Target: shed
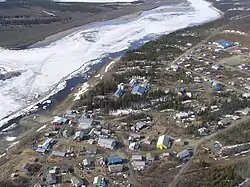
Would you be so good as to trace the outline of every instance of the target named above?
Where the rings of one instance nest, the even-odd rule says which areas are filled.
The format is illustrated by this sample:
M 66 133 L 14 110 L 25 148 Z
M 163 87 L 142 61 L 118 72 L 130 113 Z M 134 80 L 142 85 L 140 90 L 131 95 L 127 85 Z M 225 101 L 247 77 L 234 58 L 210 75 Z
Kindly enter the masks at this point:
M 99 138 L 98 143 L 98 145 L 105 148 L 114 149 L 115 145 L 116 145 L 116 141 L 113 139 Z
M 56 175 L 52 173 L 48 173 L 47 176 L 46 180 L 48 185 L 52 185 L 57 183 L 57 179 Z
M 65 157 L 66 156 L 66 152 L 60 151 L 52 151 L 51 155 L 54 156 L 61 157 Z
M 139 140 L 143 138 L 143 135 L 138 134 L 134 133 L 131 133 L 129 137 L 129 139 L 135 140 Z
M 86 167 L 90 167 L 91 165 L 91 160 L 89 159 L 84 159 L 83 161 L 83 165 Z
M 189 114 L 185 112 L 180 112 L 176 114 L 176 117 L 180 119 L 188 118 L 189 116 Z
M 108 168 L 109 172 L 112 173 L 116 173 L 124 171 L 123 170 L 123 165 L 122 164 L 119 164 L 115 165 L 110 165 Z
M 177 154 L 177 158 L 181 159 L 182 160 L 186 158 L 190 157 L 190 151 L 186 149 L 182 151 Z
M 160 135 L 162 136 L 159 136 L 157 143 L 157 148 L 161 150 L 164 149 L 170 148 L 171 146 L 171 141 L 169 137 L 165 135 Z
M 84 185 L 83 181 L 82 180 L 77 178 L 78 177 L 73 176 L 71 179 L 71 182 L 74 187 L 83 187 Z
M 146 92 L 146 88 L 140 85 L 135 85 L 137 86 L 134 86 L 131 93 L 135 95 L 141 95 L 145 93 Z
M 123 163 L 123 159 L 121 157 L 117 157 L 115 156 L 113 157 L 107 157 L 106 159 L 106 163 L 109 165 L 115 164 L 119 164 Z
M 150 154 L 152 153 L 147 153 L 146 156 L 146 160 L 152 162 L 155 160 L 155 157 Z
M 141 155 L 132 155 L 131 160 L 134 161 L 142 161 L 142 159 L 143 159 Z

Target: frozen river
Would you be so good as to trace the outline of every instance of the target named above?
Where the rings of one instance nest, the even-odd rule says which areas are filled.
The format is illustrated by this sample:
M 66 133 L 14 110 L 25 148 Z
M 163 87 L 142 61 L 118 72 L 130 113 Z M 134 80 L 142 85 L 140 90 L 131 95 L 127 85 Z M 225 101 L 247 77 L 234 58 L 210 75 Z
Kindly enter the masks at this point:
M 116 53 L 128 49 L 134 43 L 147 38 L 153 38 L 157 36 L 169 33 L 185 27 L 201 24 L 210 21 L 214 20 L 220 17 L 220 12 L 211 6 L 209 3 L 202 0 L 189 0 L 187 2 L 176 5 L 162 6 L 152 10 L 144 12 L 137 17 L 124 20 L 119 19 L 93 24 L 85 29 L 78 31 L 47 46 L 37 48 L 21 50 L 11 50 L 0 48 L 0 75 L 8 73 L 19 72 L 17 75 L 5 80 L 0 80 L 0 115 L 1 125 L 14 117 L 20 115 L 20 111 L 28 110 L 37 102 L 52 94 L 54 94 L 65 87 L 65 80 L 70 78 L 80 71 L 85 72 L 89 70 L 92 65 L 100 63 L 102 59 L 112 53 Z

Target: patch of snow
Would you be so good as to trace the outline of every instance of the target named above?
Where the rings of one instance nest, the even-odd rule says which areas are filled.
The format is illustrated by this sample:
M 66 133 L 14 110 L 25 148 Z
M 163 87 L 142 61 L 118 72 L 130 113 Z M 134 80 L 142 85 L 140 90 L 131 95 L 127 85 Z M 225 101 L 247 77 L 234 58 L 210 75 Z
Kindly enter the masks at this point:
M 5 132 L 13 130 L 13 129 L 18 126 L 16 125 L 18 124 L 14 123 L 12 124 L 6 128 L 2 129 L 1 132 Z
M 245 142 L 247 143 L 244 143 L 232 145 L 221 147 L 224 149 L 230 149 L 242 146 L 246 145 L 250 145 L 250 142 Z
M 15 140 L 17 138 L 15 137 L 7 136 L 6 139 L 6 141 L 10 141 L 10 142 Z
M 43 12 L 48 15 L 52 16 L 56 16 L 56 15 L 50 12 L 44 10 Z
M 47 126 L 48 125 L 43 125 L 43 126 L 36 130 L 36 132 L 38 132 L 46 128 Z
M 110 115 L 117 116 L 125 115 L 132 114 L 140 113 L 143 111 L 139 110 L 127 109 L 117 109 L 119 110 L 112 111 L 109 113 Z
M 220 17 L 220 13 L 211 6 L 211 4 L 202 0 L 189 0 L 189 5 L 180 4 L 174 5 L 175 9 L 171 5 L 159 7 L 152 10 L 146 11 L 136 18 L 119 23 L 119 20 L 115 20 L 94 24 L 83 30 L 78 31 L 47 46 L 38 48 L 19 50 L 11 50 L 0 48 L 0 65 L 15 71 L 22 71 L 21 75 L 0 82 L 0 127 L 11 119 L 29 112 L 30 109 L 65 87 L 66 80 L 74 76 L 79 72 L 86 72 L 95 64 L 100 63 L 102 58 L 111 53 L 122 51 L 129 48 L 133 42 L 138 41 L 146 37 L 154 38 L 154 37 L 172 32 L 178 29 L 196 25 L 216 19 Z
M 114 64 L 115 61 L 113 61 L 109 63 L 105 68 L 105 73 L 107 73 L 111 65 Z
M 75 98 L 74 101 L 79 100 L 81 98 L 81 94 L 82 95 L 86 92 L 88 91 L 89 85 L 86 81 L 79 90 L 80 91 L 75 94 Z
M 98 74 L 93 77 L 96 77 L 97 78 L 101 76 L 102 75 Z

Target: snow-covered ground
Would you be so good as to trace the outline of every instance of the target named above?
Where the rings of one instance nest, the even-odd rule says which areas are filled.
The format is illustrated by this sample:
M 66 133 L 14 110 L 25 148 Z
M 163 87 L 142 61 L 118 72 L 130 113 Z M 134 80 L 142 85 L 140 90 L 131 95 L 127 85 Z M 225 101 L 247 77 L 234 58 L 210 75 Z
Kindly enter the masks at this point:
M 89 70 L 92 64 L 100 63 L 101 59 L 109 54 L 121 51 L 128 48 L 134 42 L 149 36 L 153 37 L 156 36 L 169 33 L 178 29 L 199 24 L 216 19 L 221 16 L 219 11 L 213 8 L 209 3 L 202 0 L 189 0 L 189 5 L 188 3 L 172 6 L 164 6 L 148 11 L 143 12 L 140 16 L 119 24 L 116 22 L 110 22 L 97 24 L 86 29 L 72 34 L 57 41 L 46 47 L 22 50 L 9 50 L 0 48 L 0 70 L 4 71 L 8 70 L 21 72 L 21 75 L 0 82 L 0 120 L 8 115 L 13 114 L 12 116 L 0 122 L 0 126 L 13 117 L 21 114 L 20 110 L 26 108 L 26 111 L 32 108 L 30 106 L 39 100 L 43 99 L 63 88 L 65 85 L 65 80 L 77 73 L 79 71 L 83 72 Z

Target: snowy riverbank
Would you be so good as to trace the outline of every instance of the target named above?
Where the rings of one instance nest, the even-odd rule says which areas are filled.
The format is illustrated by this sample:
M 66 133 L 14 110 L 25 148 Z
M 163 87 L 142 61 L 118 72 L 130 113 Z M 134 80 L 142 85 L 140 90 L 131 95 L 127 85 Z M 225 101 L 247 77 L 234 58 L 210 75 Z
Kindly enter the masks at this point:
M 21 114 L 20 110 L 26 108 L 25 112 L 32 108 L 39 100 L 44 100 L 48 95 L 52 95 L 65 87 L 65 81 L 79 72 L 87 72 L 93 64 L 100 63 L 102 59 L 110 54 L 128 49 L 134 42 L 139 41 L 145 38 L 153 38 L 160 35 L 169 33 L 185 27 L 201 24 L 210 21 L 214 20 L 220 17 L 220 12 L 212 7 L 210 3 L 202 0 L 189 0 L 189 3 L 182 3 L 178 5 L 170 6 L 172 5 L 164 6 L 152 10 L 143 12 L 137 17 L 125 21 L 119 20 L 114 20 L 102 22 L 84 30 L 78 31 L 53 43 L 48 46 L 38 48 L 22 50 L 9 50 L 0 48 L 0 68 L 10 71 L 19 71 L 21 75 L 0 82 L 1 87 L 0 92 L 0 120 L 6 116 L 12 114 L 8 118 L 1 121 L 0 126 L 7 122 L 8 120 Z

